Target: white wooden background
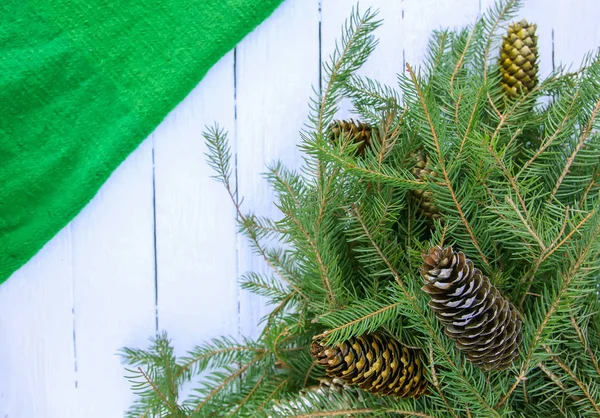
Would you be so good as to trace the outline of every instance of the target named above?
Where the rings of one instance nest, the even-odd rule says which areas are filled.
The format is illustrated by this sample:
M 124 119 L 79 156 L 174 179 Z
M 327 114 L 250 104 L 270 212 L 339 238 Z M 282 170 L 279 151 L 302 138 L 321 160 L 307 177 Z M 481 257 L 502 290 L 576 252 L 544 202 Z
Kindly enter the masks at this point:
M 213 180 L 204 157 L 205 148 L 201 135 L 203 126 L 217 121 L 229 130 L 237 158 L 236 174 L 245 209 L 276 216 L 271 193 L 260 175 L 266 163 L 278 158 L 293 166 L 299 165 L 298 132 L 305 120 L 312 85 L 318 85 L 320 59 L 326 59 L 355 0 L 286 0 L 275 13 L 214 66 L 207 76 L 115 172 L 89 205 L 29 262 L 0 287 L 0 418 L 120 417 L 133 399 L 116 351 L 123 346 L 144 346 L 157 329 L 168 331 L 180 353 L 205 340 L 222 334 L 256 336 L 258 319 L 267 311 L 260 300 L 240 291 L 236 280 L 243 271 L 265 269 L 261 260 L 252 255 L 245 240 L 235 235 L 234 210 L 222 187 Z M 489 5 L 492 0 L 362 0 L 360 8 L 377 7 L 386 24 L 378 30 L 380 46 L 361 72 L 393 85 L 405 62 L 419 64 L 432 28 L 467 24 Z M 579 63 L 586 52 L 600 45 L 600 0 L 528 0 L 520 15 L 538 23 L 542 74 L 547 74 L 554 63 Z

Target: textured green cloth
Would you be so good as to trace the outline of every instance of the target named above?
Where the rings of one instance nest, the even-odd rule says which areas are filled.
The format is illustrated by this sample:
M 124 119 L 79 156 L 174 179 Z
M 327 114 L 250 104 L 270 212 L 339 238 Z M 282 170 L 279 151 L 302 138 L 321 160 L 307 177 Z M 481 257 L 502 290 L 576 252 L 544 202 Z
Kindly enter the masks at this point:
M 111 173 L 194 87 L 213 64 L 274 10 L 282 0 L 2 0 L 0 4 L 0 284 L 30 258 L 80 211 L 95 194 Z

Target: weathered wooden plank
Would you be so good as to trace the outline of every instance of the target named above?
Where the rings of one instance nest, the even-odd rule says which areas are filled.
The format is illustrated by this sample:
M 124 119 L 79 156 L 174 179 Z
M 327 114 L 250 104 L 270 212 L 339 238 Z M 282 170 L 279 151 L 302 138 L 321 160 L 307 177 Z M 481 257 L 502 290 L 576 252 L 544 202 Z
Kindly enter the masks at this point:
M 597 52 L 600 45 L 600 27 L 596 19 L 600 14 L 600 2 L 592 0 L 573 2 L 555 0 L 550 8 L 541 0 L 535 0 L 539 6 L 540 14 L 552 19 L 554 31 L 554 49 L 556 66 L 562 64 L 575 70 L 579 68 L 585 55 L 589 52 Z
M 158 328 L 168 332 L 179 353 L 187 351 L 195 345 L 224 334 L 236 335 L 237 331 L 236 229 L 234 207 L 223 186 L 210 177 L 215 174 L 205 161 L 206 146 L 202 135 L 205 125 L 212 125 L 216 122 L 229 131 L 233 140 L 234 93 L 233 86 L 233 52 L 230 52 L 215 65 L 203 80 L 177 108 L 155 131 L 156 228 L 158 293 Z
M 93 200 L 77 217 L 72 223 L 72 259 L 76 356 L 77 368 L 76 417 L 119 417 L 135 398 L 129 389 L 129 384 L 123 377 L 125 372 L 116 353 L 122 346 L 141 346 L 155 330 L 154 309 L 154 277 L 152 159 L 152 138 L 145 141 L 112 175 Z
M 404 21 L 402 37 L 405 42 L 405 62 L 415 67 L 420 65 L 427 51 L 427 46 L 433 30 L 447 28 L 461 27 L 474 22 L 480 11 L 479 0 L 457 0 L 453 1 L 419 0 L 403 0 L 404 8 Z
M 280 216 L 273 204 L 273 194 L 261 174 L 266 171 L 265 165 L 278 159 L 295 168 L 300 163 L 300 154 L 296 146 L 299 142 L 299 131 L 307 120 L 308 100 L 312 93 L 311 85 L 318 85 L 319 61 L 318 35 L 319 5 L 317 0 L 288 0 L 281 5 L 270 18 L 244 39 L 238 46 L 236 56 L 236 107 L 237 111 L 236 126 L 237 174 L 240 198 L 244 198 L 243 211 L 252 210 L 258 214 L 276 217 Z M 240 333 L 247 336 L 256 336 L 259 319 L 270 310 L 261 299 L 242 290 L 240 294 Z M 254 271 L 261 272 L 268 271 L 263 261 L 252 252 L 246 239 L 241 237 L 239 241 L 239 272 Z
M 71 401 L 76 393 L 73 335 L 71 249 L 70 226 L 67 226 L 32 259 L 0 286 L 0 417 L 18 418 L 23 417 L 73 417 Z

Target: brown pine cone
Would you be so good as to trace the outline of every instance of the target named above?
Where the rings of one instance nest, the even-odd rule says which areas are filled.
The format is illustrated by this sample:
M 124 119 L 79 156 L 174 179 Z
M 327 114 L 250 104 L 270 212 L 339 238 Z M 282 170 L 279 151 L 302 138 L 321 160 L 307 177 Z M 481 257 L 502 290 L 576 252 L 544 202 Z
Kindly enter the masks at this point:
M 424 366 L 421 351 L 404 346 L 397 341 L 380 333 L 363 335 L 333 346 L 325 346 L 317 341 L 313 342 L 311 349 L 311 355 L 316 359 L 318 364 L 327 367 L 327 376 L 340 378 L 351 385 L 357 385 L 362 389 L 374 393 L 404 397 L 419 397 L 426 391 L 427 382 L 424 376 Z
M 433 197 L 433 192 L 430 190 L 418 189 L 410 190 L 410 195 L 417 200 L 421 213 L 426 217 L 431 220 L 442 218 L 439 207 L 435 203 Z M 422 182 L 425 182 L 428 177 L 436 177 L 436 172 L 427 167 L 427 160 L 426 155 L 422 152 L 416 152 L 414 156 L 416 163 L 411 172 L 416 178 Z
M 377 135 L 377 129 L 364 123 L 352 119 L 348 120 L 337 120 L 333 121 L 329 128 L 331 134 L 330 138 L 335 143 L 337 143 L 342 135 L 344 136 L 345 140 L 350 140 L 357 145 L 356 154 L 361 157 L 365 156 L 366 149 L 372 147 L 373 137 Z
M 510 303 L 473 264 L 462 252 L 454 252 L 451 247 L 442 248 L 438 246 L 429 250 L 428 254 L 423 254 L 424 263 L 420 271 L 426 283 L 423 290 L 431 296 L 430 306 L 444 326 L 446 335 L 455 340 L 457 346 L 466 355 L 468 359 L 486 370 L 508 368 L 518 355 L 518 349 L 522 338 L 521 331 L 522 324 L 515 309 Z

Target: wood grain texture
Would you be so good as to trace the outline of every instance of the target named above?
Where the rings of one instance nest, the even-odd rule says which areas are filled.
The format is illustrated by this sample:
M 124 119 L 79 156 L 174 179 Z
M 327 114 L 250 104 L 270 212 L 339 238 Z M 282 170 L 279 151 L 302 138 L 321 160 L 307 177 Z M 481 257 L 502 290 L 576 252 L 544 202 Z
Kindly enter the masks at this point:
M 238 193 L 243 200 L 243 212 L 252 211 L 259 215 L 279 218 L 280 214 L 273 204 L 273 193 L 261 173 L 266 172 L 268 165 L 278 159 L 291 168 L 299 167 L 300 155 L 297 145 L 300 140 L 299 131 L 307 120 L 308 110 L 307 104 L 312 92 L 311 86 L 318 86 L 319 62 L 319 41 L 318 37 L 319 5 L 318 0 L 288 0 L 281 5 L 272 16 L 238 45 L 236 52 L 236 140 Z M 270 311 L 261 298 L 240 290 L 240 334 L 253 337 L 258 334 L 257 325 L 261 317 Z M 244 237 L 240 237 L 238 244 L 239 252 L 238 270 L 240 274 L 248 271 L 269 272 L 265 262 L 253 253 L 248 242 Z
M 181 353 L 210 338 L 222 335 L 257 336 L 259 319 L 270 310 L 262 300 L 238 289 L 238 277 L 247 270 L 268 271 L 263 261 L 253 254 L 245 238 L 236 236 L 235 211 L 222 186 L 209 177 L 213 174 L 205 161 L 202 128 L 216 121 L 228 130 L 236 159 L 235 174 L 244 210 L 275 217 L 281 216 L 273 205 L 273 195 L 262 175 L 268 163 L 278 159 L 295 169 L 301 163 L 298 132 L 307 119 L 308 101 L 319 81 L 320 58 L 327 59 L 355 0 L 286 0 L 276 12 L 215 65 L 206 77 L 141 146 L 117 170 L 85 210 L 0 288 L 0 418 L 120 417 L 133 398 L 116 352 L 123 345 L 143 347 L 156 330 L 167 330 Z M 385 24 L 375 34 L 381 39 L 377 50 L 359 72 L 393 86 L 405 63 L 420 64 L 432 29 L 471 23 L 493 0 L 361 0 L 360 9 L 378 8 Z M 600 3 L 595 0 L 580 0 L 575 4 L 561 0 L 527 0 L 519 16 L 538 24 L 542 77 L 561 63 L 578 67 L 585 53 L 600 45 L 600 30 L 595 17 L 600 15 Z M 338 117 L 351 116 L 348 102 L 343 102 Z
M 211 70 L 203 81 L 157 129 L 154 135 L 155 146 L 156 220 L 158 329 L 167 331 L 181 355 L 203 341 L 225 334 L 237 335 L 237 303 L 235 209 L 224 187 L 211 177 L 214 173 L 206 162 L 205 154 L 207 150 L 202 133 L 206 124 L 212 126 L 216 122 L 229 131 L 233 140 L 234 100 L 233 77 L 233 52 L 221 59 Z
M 44 247 L 42 251 L 0 287 L 0 417 L 49 417 L 72 416 L 72 400 L 76 394 L 75 381 L 73 331 L 73 292 L 70 226 L 67 226 Z
M 460 0 L 448 1 L 426 0 L 403 0 L 404 6 L 404 30 L 402 35 L 405 42 L 405 62 L 414 67 L 421 64 L 421 61 L 427 51 L 427 46 L 431 32 L 437 29 L 460 27 L 474 22 L 480 11 L 480 4 L 478 0 Z
M 154 311 L 154 277 L 152 159 L 152 141 L 146 140 L 115 172 L 93 200 L 72 223 L 72 253 L 74 324 L 77 370 L 76 411 L 74 416 L 81 417 L 101 416 L 120 417 L 133 400 L 133 395 L 128 391 L 129 385 L 123 378 L 123 369 L 116 351 L 121 347 L 143 345 L 155 330 Z

